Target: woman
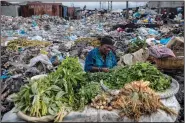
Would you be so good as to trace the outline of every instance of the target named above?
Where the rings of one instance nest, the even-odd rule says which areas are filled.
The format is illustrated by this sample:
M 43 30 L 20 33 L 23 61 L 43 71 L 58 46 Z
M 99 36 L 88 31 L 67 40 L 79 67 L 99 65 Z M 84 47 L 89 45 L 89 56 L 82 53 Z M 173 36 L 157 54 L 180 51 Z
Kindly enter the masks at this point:
M 101 46 L 97 48 L 95 48 L 89 52 L 86 58 L 85 63 L 85 71 L 88 72 L 109 72 L 109 68 L 110 69 L 117 65 L 116 57 L 114 53 L 113 52 L 113 43 L 111 39 L 107 37 L 103 37 L 100 42 L 101 42 Z

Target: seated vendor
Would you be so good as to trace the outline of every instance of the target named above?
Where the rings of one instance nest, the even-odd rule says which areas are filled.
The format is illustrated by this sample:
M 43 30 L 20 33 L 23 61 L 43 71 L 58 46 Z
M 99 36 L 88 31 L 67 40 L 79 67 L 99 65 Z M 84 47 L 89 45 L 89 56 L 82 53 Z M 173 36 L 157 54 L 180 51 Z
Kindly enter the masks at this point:
M 110 69 L 117 65 L 117 62 L 116 57 L 112 50 L 113 50 L 113 43 L 111 39 L 107 37 L 103 37 L 100 42 L 101 44 L 101 46 L 97 48 L 95 48 L 89 52 L 86 58 L 85 63 L 85 71 L 88 72 L 109 72 L 109 68 Z

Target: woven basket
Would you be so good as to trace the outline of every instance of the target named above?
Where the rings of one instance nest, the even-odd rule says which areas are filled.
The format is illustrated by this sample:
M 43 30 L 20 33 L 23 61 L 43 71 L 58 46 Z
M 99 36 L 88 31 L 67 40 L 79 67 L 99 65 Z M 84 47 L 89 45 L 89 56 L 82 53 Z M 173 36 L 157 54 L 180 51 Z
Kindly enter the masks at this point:
M 170 70 L 177 69 L 184 69 L 184 56 L 180 57 L 172 57 L 157 59 L 156 57 L 154 60 L 158 68 L 163 69 L 172 69 Z
M 170 86 L 171 87 L 166 90 L 164 91 L 166 92 L 157 92 L 157 94 L 161 97 L 159 98 L 164 99 L 174 96 L 177 92 L 178 94 L 179 88 L 179 84 L 176 80 L 172 78 L 172 82 Z

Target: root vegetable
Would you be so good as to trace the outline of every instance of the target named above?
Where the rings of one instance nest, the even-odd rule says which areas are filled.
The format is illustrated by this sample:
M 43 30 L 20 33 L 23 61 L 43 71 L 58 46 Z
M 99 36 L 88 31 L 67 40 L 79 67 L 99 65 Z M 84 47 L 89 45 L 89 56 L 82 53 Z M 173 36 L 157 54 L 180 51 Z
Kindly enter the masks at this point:
M 104 106 L 100 106 L 100 109 L 104 109 Z
M 95 99 L 96 102 L 98 100 L 98 96 L 96 96 Z
M 149 87 L 149 82 L 141 81 L 135 81 L 125 85 L 123 89 L 121 89 L 120 93 L 116 96 L 114 101 L 111 103 L 114 105 L 111 105 L 115 108 L 121 109 L 120 116 L 126 116 L 137 121 L 138 121 L 142 114 L 145 115 L 147 115 L 157 111 L 159 109 L 166 111 L 169 114 L 174 114 L 176 113 L 172 110 L 168 108 L 163 105 L 162 104 L 159 99 L 161 98 L 150 88 Z M 109 108 L 108 109 L 109 111 Z
M 104 109 L 107 110 L 108 108 L 108 106 L 104 106 Z
M 96 109 L 99 109 L 100 107 L 101 106 L 96 106 Z
M 94 105 L 92 102 L 91 104 L 92 108 Z
M 109 111 L 112 111 L 112 107 L 110 105 L 108 108 Z

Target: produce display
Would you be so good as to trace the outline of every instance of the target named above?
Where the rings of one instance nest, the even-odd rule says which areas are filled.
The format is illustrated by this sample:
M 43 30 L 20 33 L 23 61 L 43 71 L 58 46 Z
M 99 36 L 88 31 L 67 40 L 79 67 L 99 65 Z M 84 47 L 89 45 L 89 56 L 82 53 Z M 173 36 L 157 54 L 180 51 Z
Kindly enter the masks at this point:
M 137 37 L 136 41 L 133 41 L 128 44 L 129 49 L 128 47 L 128 53 L 133 53 L 137 51 L 142 48 L 146 48 L 147 44 L 146 41 L 142 40 L 138 38 Z
M 34 40 L 30 40 L 24 39 L 18 38 L 20 39 L 16 39 L 12 41 L 8 42 L 7 47 L 7 49 L 12 50 L 16 50 L 20 47 L 33 47 L 37 46 L 38 47 L 42 47 L 40 46 L 46 47 L 52 44 L 49 42 Z
M 121 109 L 120 115 L 121 117 L 126 116 L 137 121 L 138 121 L 141 116 L 144 115 L 149 115 L 153 113 L 158 111 L 158 109 L 164 110 L 166 112 L 171 115 L 177 115 L 177 113 L 165 106 L 160 102 L 160 97 L 156 95 L 154 91 L 150 88 L 149 87 L 149 82 L 147 81 L 134 81 L 134 82 L 126 84 L 123 89 L 122 88 L 118 95 L 116 95 L 115 99 L 113 99 L 112 103 L 113 107 L 117 109 Z
M 136 63 L 135 65 L 122 67 L 116 67 L 116 68 L 111 70 L 110 72 L 106 73 L 101 72 L 97 73 L 88 73 L 87 76 L 89 81 L 91 81 L 100 82 L 102 79 L 106 86 L 111 89 L 119 89 L 124 86 L 124 84 L 137 80 L 139 81 L 140 80 L 150 81 L 150 85 L 149 86 L 153 89 L 157 91 L 163 91 L 170 87 L 171 79 L 171 77 L 168 77 L 161 73 L 156 67 L 149 63 Z
M 93 99 L 92 100 L 91 106 L 97 109 L 103 109 L 111 111 L 112 109 L 110 96 L 106 95 L 108 94 L 103 93 L 103 94 L 97 96 Z
M 30 116 L 37 117 L 39 117 L 47 115 L 52 115 L 56 116 L 55 122 L 61 122 L 64 116 L 65 115 L 72 110 L 76 111 L 77 110 L 83 109 L 90 99 L 94 98 L 100 91 L 100 87 L 99 83 L 88 83 L 86 80 L 84 76 L 85 74 L 77 58 L 75 58 L 69 57 L 64 60 L 55 72 L 50 73 L 47 77 L 29 82 L 29 84 L 22 86 L 19 93 L 18 92 L 15 98 L 14 97 L 14 101 L 16 108 L 17 108 L 24 113 Z

